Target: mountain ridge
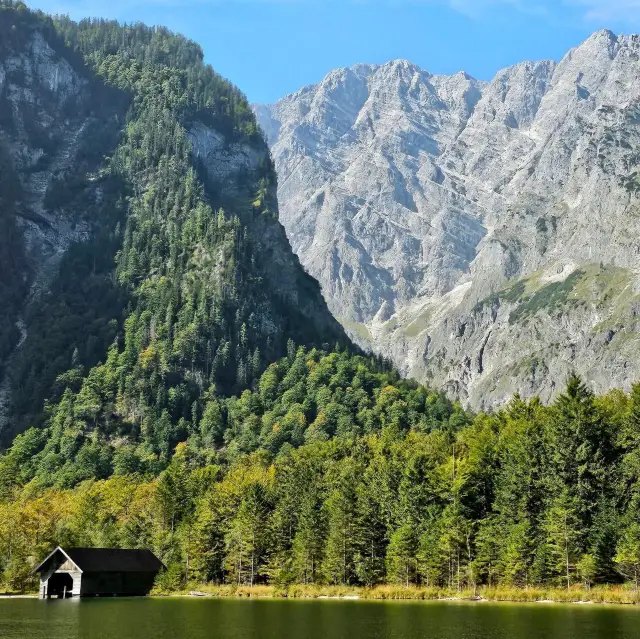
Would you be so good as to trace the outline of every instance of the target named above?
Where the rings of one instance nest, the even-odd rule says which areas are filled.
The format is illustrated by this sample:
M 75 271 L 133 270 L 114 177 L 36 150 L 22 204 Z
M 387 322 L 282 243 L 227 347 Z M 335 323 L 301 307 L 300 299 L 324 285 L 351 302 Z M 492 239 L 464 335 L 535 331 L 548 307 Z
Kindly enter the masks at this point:
M 620 225 L 636 226 L 635 153 L 639 36 L 619 36 L 602 29 L 558 61 L 524 62 L 503 69 L 487 84 L 462 73 L 438 77 L 403 61 L 339 70 L 270 106 L 253 106 L 276 161 L 283 224 L 305 268 L 321 282 L 328 305 L 358 343 L 392 359 L 404 373 L 443 388 L 473 408 L 491 408 L 505 403 L 514 392 L 550 399 L 557 391 L 556 383 L 577 369 L 597 392 L 628 385 L 640 375 L 635 359 L 636 320 L 631 300 L 604 298 L 596 290 L 607 289 L 607 281 L 620 276 L 636 298 L 638 258 L 623 236 Z M 563 300 L 542 292 L 535 300 L 554 299 L 564 310 L 543 303 L 532 313 L 517 313 L 537 291 L 579 272 L 583 273 L 582 290 L 568 290 Z M 521 297 L 513 296 L 514 286 L 524 287 Z M 492 299 L 487 316 L 477 314 Z M 589 312 L 576 310 L 583 303 Z

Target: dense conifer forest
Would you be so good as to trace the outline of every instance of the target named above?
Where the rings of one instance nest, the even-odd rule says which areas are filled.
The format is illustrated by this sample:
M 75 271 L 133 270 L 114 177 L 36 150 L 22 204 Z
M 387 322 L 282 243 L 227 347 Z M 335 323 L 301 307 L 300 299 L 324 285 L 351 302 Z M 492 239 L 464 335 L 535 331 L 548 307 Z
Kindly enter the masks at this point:
M 265 148 L 244 95 L 206 66 L 198 46 L 163 29 L 98 21 L 73 22 L 29 12 L 22 4 L 4 2 L 0 8 L 0 24 L 22 30 L 39 29 L 109 89 L 127 97 L 126 116 L 113 151 L 99 167 L 106 194 L 98 209 L 77 206 L 93 222 L 92 239 L 69 249 L 51 293 L 41 307 L 31 310 L 30 326 L 41 326 L 25 345 L 11 374 L 16 388 L 13 440 L 0 457 L 0 585 L 11 591 L 30 589 L 30 568 L 55 546 L 152 547 L 168 568 L 159 585 L 174 591 L 190 583 L 271 584 L 427 585 L 461 589 L 482 584 L 516 586 L 627 583 L 636 588 L 640 579 L 640 389 L 597 397 L 575 376 L 552 406 L 517 398 L 495 415 L 472 415 L 436 392 L 402 378 L 382 361 L 357 353 L 337 326 L 296 310 L 320 293 L 315 281 L 296 274 L 297 298 L 271 288 L 264 275 L 270 268 L 256 234 L 277 226 L 273 168 L 267 156 L 256 174 L 244 175 L 231 194 L 216 189 L 191 154 L 190 122 L 204 122 L 232 141 Z M 7 314 L 27 294 L 12 275 L 23 253 L 10 211 L 21 196 L 6 185 L 16 183 L 1 172 L 0 294 Z M 68 201 L 74 185 L 62 180 L 50 197 Z M 2 325 L 0 353 L 15 337 Z
M 143 432 L 137 445 L 122 438 L 106 443 L 96 436 L 68 466 L 51 461 L 74 449 L 64 425 L 72 421 L 73 409 L 47 433 L 33 429 L 18 437 L 0 463 L 0 557 L 5 585 L 18 590 L 29 585 L 28 567 L 55 544 L 154 548 L 169 568 L 161 583 L 166 590 L 184 588 L 187 583 L 274 584 L 424 585 L 463 589 L 483 584 L 516 586 L 627 583 L 636 588 L 640 577 L 640 385 L 629 396 L 619 391 L 597 398 L 575 377 L 552 407 L 515 398 L 506 409 L 494 415 L 469 416 L 438 395 L 385 373 L 374 373 L 366 360 L 346 354 L 299 350 L 266 370 L 254 391 L 245 391 L 242 396 L 210 401 L 195 431 L 172 451 L 170 463 L 162 471 L 152 453 Z

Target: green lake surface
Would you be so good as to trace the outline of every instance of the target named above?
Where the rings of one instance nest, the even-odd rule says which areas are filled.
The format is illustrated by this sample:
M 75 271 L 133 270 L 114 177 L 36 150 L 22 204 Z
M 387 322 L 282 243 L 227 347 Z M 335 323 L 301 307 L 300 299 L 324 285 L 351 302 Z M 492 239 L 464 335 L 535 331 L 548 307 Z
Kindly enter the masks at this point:
M 52 600 L 0 600 L 0 639 L 281 639 L 450 639 L 632 639 L 640 638 L 640 608 L 619 606 L 432 602 L 305 601 L 263 601 L 172 598 L 166 599 L 134 599 Z

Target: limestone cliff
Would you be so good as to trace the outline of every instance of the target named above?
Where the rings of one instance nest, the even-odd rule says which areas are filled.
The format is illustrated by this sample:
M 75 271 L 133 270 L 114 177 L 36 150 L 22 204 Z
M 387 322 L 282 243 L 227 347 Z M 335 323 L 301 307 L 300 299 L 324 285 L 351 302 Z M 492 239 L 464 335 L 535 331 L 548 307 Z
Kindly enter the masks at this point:
M 8 184 L 3 185 L 4 216 L 17 227 L 22 241 L 15 248 L 15 261 L 22 267 L 19 276 L 25 283 L 21 303 L 13 306 L 2 320 L 17 327 L 0 363 L 0 433 L 9 420 L 12 395 L 8 370 L 29 336 L 25 314 L 29 306 L 38 304 L 56 276 L 62 258 L 72 243 L 85 241 L 91 232 L 91 222 L 77 206 L 79 192 L 91 202 L 101 199 L 100 178 L 89 173 L 99 167 L 98 161 L 85 152 L 92 143 L 98 152 L 115 145 L 114 127 L 117 120 L 124 117 L 128 101 L 115 91 L 107 93 L 112 102 L 108 110 L 102 107 L 96 97 L 107 97 L 104 90 L 96 92 L 97 86 L 72 56 L 66 58 L 53 48 L 42 29 L 11 25 L 12 40 L 5 39 L 0 54 L 0 143 L 5 161 L 4 170 L 10 172 L 13 185 L 13 201 L 7 202 Z M 66 180 L 72 175 L 76 175 L 74 197 L 58 197 Z M 104 148 L 93 137 L 98 133 L 105 142 Z
M 636 239 L 640 230 L 638 152 L 640 137 L 640 38 L 601 31 L 559 61 L 527 62 L 501 71 L 491 83 L 479 82 L 462 73 L 450 77 L 434 76 L 403 60 L 380 66 L 361 65 L 332 72 L 322 82 L 255 111 L 270 143 L 278 172 L 282 219 L 294 248 L 309 272 L 321 282 L 329 307 L 357 341 L 391 358 L 405 373 L 444 388 L 476 409 L 503 404 L 514 392 L 550 398 L 573 368 L 598 392 L 640 379 L 640 336 L 638 329 L 640 251 Z

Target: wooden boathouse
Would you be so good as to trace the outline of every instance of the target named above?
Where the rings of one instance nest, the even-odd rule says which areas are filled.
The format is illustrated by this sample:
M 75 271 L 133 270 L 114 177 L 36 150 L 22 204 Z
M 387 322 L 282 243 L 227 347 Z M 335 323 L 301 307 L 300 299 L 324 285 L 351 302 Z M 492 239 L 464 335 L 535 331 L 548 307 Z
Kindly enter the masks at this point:
M 90 548 L 73 548 L 65 549 L 58 547 L 32 571 L 40 574 L 40 598 L 65 597 L 120 596 L 141 596 L 148 595 L 152 588 L 157 574 L 164 566 L 156 556 L 149 550 L 100 549 Z

